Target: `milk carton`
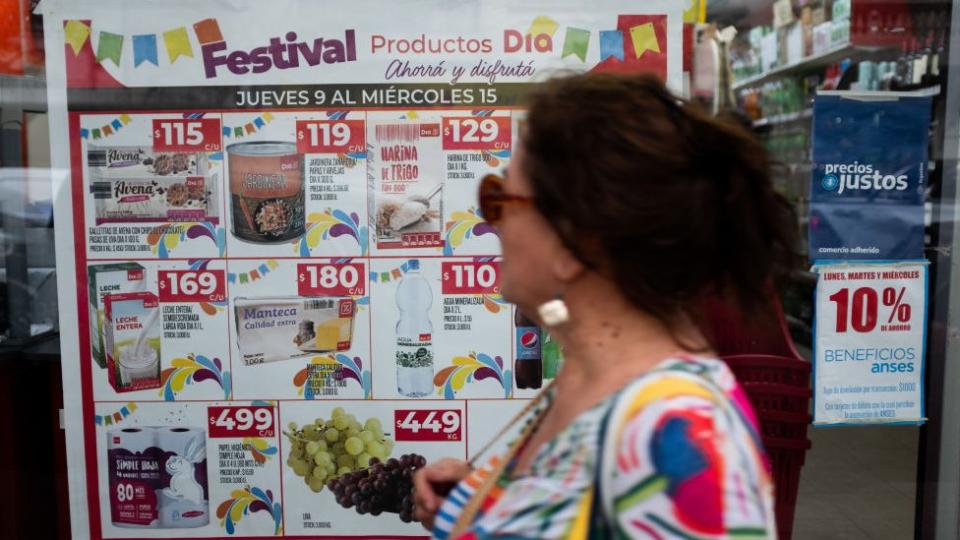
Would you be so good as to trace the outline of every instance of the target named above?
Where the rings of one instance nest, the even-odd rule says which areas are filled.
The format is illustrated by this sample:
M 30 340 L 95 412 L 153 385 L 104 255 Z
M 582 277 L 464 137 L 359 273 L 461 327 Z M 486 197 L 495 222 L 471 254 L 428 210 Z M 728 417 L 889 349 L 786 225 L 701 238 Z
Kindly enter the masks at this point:
M 94 361 L 102 368 L 106 368 L 107 364 L 104 343 L 105 328 L 104 323 L 104 297 L 109 294 L 119 294 L 146 291 L 146 284 L 144 267 L 136 263 L 118 263 L 114 264 L 93 265 L 88 268 L 88 287 L 89 323 L 91 350 Z
M 134 292 L 123 294 L 110 294 L 105 297 L 105 346 L 109 372 L 109 381 L 116 391 L 121 392 L 160 387 L 160 332 L 159 303 L 156 295 L 146 292 Z

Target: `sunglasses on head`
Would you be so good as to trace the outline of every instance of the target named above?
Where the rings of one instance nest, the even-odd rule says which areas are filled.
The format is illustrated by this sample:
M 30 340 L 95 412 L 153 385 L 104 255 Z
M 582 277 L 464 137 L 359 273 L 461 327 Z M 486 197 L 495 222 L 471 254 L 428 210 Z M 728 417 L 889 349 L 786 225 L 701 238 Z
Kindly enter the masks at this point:
M 532 204 L 532 197 L 506 193 L 504 185 L 504 179 L 497 174 L 488 174 L 481 179 L 478 192 L 479 207 L 482 218 L 495 227 L 502 221 L 504 207 L 509 204 L 527 206 Z

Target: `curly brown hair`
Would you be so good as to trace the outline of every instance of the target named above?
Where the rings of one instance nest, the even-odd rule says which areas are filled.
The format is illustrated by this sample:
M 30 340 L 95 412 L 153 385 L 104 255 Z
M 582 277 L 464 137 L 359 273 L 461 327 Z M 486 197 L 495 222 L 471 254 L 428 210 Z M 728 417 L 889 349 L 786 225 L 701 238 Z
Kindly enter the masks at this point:
M 674 95 L 653 75 L 594 74 L 561 77 L 542 83 L 529 99 L 527 117 L 521 128 L 521 143 L 525 152 L 524 171 L 532 184 L 535 206 L 551 224 L 567 247 L 585 264 L 610 277 L 634 306 L 671 325 L 681 315 L 694 315 L 703 296 L 717 294 L 732 299 L 747 316 L 759 313 L 768 301 L 765 288 L 773 277 L 782 276 L 796 264 L 797 226 L 791 205 L 773 189 L 769 174 L 771 164 L 762 145 L 744 128 L 712 117 Z

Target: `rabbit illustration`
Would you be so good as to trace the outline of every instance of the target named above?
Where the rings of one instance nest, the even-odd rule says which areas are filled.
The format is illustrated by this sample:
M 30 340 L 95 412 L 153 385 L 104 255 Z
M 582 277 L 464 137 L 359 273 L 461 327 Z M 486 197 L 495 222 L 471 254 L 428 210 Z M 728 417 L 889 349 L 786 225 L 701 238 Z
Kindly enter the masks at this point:
M 204 498 L 203 488 L 196 480 L 194 474 L 194 464 L 202 462 L 205 458 L 205 450 L 204 445 L 199 443 L 197 439 L 193 439 L 187 445 L 183 456 L 177 455 L 170 457 L 166 464 L 166 471 L 171 475 L 170 486 L 164 489 L 164 493 L 172 499 L 180 499 L 202 505 Z

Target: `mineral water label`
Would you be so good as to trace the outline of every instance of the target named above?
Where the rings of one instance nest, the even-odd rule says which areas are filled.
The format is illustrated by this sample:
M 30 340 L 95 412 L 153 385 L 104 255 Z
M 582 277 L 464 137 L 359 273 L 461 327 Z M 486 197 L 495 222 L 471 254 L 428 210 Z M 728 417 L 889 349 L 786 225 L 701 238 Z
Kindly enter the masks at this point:
M 425 335 L 415 339 L 398 337 L 397 341 L 396 362 L 398 366 L 410 368 L 433 367 L 434 356 L 429 335 Z
M 540 333 L 538 327 L 534 326 L 523 326 L 516 328 L 516 332 L 517 360 L 537 360 L 541 358 L 541 348 Z

